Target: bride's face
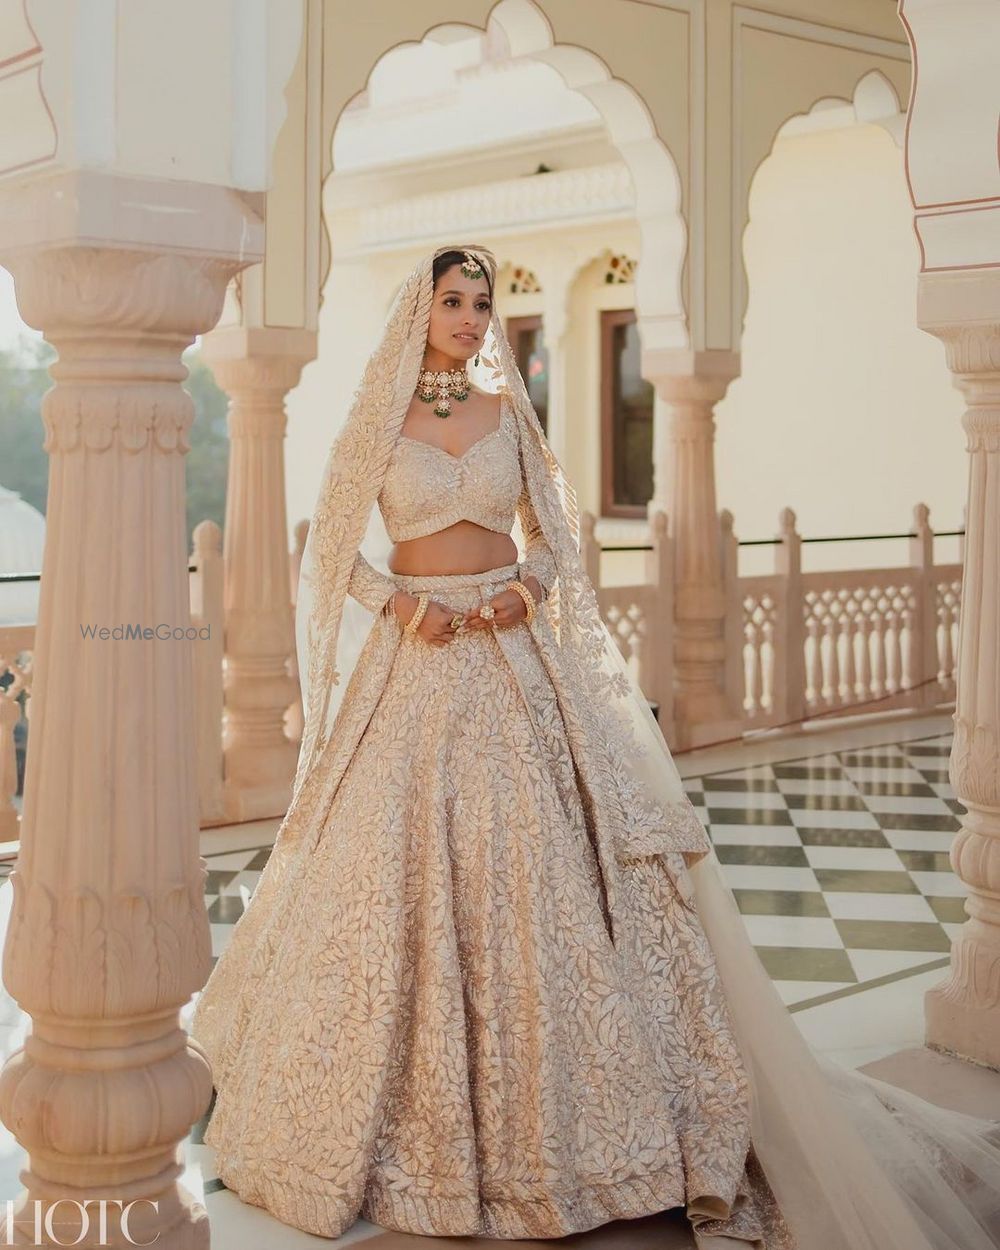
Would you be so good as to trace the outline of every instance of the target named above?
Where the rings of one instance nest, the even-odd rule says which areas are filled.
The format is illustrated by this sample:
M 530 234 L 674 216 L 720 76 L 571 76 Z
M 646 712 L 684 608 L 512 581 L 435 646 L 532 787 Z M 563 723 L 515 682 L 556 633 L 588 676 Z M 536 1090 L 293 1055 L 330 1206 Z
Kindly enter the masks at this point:
M 487 277 L 471 279 L 463 275 L 460 265 L 456 264 L 442 273 L 435 287 L 430 314 L 427 341 L 428 347 L 464 363 L 481 349 L 490 318 L 491 304 Z

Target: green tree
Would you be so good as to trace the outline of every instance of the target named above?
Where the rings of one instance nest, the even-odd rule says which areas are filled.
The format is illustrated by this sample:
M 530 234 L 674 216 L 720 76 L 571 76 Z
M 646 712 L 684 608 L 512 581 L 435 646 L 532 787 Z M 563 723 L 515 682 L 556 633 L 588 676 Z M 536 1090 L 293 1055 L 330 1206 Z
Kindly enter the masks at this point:
M 41 399 L 52 384 L 47 369 L 57 354 L 44 340 L 23 338 L 15 347 L 0 351 L 0 485 L 19 493 L 25 501 L 44 514 L 46 510 L 48 479 L 48 458 L 43 448 L 44 430 L 41 418 Z
M 187 529 L 189 547 L 193 530 L 202 520 L 212 520 L 222 527 L 224 521 L 229 445 L 227 425 L 227 396 L 218 386 L 210 369 L 201 357 L 197 347 L 191 347 L 182 359 L 190 372 L 184 386 L 191 396 L 195 407 L 195 417 L 189 436 L 191 448 L 186 457 Z

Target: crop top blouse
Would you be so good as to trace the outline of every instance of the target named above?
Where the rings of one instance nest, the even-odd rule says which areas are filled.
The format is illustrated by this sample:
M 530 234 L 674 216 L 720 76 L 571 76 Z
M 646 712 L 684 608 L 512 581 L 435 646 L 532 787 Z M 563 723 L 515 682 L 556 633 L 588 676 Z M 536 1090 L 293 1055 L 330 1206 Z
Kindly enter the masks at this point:
M 506 392 L 501 392 L 499 426 L 471 444 L 459 457 L 435 445 L 403 435 L 396 438 L 378 501 L 388 535 L 393 544 L 433 533 L 465 519 L 497 532 L 509 534 L 516 518 L 520 520 L 525 542 L 525 560 L 521 562 L 522 575 L 534 575 L 548 591 L 555 581 L 554 561 L 538 524 L 523 478 L 520 464 L 517 422 Z M 378 612 L 398 586 L 357 553 L 347 592 L 372 611 Z
M 431 534 L 461 520 L 468 520 L 497 532 L 510 533 L 522 484 L 515 419 L 508 415 L 506 396 L 501 396 L 499 426 L 471 444 L 461 456 L 455 456 L 435 444 L 398 435 L 378 500 L 389 538 L 395 543 Z

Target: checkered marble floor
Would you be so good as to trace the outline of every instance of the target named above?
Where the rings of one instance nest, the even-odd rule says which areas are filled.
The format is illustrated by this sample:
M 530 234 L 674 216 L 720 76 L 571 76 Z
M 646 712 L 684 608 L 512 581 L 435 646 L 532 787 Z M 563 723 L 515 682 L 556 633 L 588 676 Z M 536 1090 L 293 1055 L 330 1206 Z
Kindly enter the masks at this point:
M 947 781 L 951 734 L 910 741 L 853 748 L 685 779 L 686 789 L 708 829 L 725 877 L 736 898 L 752 942 L 786 1003 L 798 1006 L 822 996 L 912 970 L 946 965 L 951 938 L 964 921 L 964 887 L 950 867 L 948 852 L 963 811 Z

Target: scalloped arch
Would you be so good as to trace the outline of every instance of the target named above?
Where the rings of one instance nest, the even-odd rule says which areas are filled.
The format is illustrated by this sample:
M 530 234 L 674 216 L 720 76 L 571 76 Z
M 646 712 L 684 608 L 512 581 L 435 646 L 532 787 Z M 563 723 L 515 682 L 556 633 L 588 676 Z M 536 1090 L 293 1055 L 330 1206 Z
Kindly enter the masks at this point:
M 457 19 L 441 22 L 424 32 L 421 40 L 400 41 L 380 55 L 366 74 L 366 84 L 377 64 L 394 51 L 459 27 L 500 39 L 511 57 L 530 57 L 554 68 L 569 88 L 583 94 L 597 109 L 631 176 L 641 243 L 641 258 L 636 281 L 636 309 L 644 349 L 688 347 L 689 335 L 682 285 L 688 235 L 681 210 L 681 182 L 675 159 L 656 132 L 650 113 L 637 90 L 614 75 L 596 52 L 575 44 L 556 43 L 545 15 L 532 0 L 498 0 L 488 15 L 485 28 Z M 320 282 L 325 281 L 328 259 Z M 332 133 L 327 137 L 332 151 Z
M 754 182 L 761 168 L 773 153 L 774 144 L 779 137 L 802 132 L 825 114 L 831 114 L 830 120 L 842 124 L 847 114 L 856 125 L 875 124 L 884 129 L 898 148 L 903 149 L 905 119 L 897 92 L 889 80 L 878 70 L 870 70 L 856 80 L 850 99 L 843 96 L 822 96 L 813 101 L 809 109 L 792 114 L 775 128 L 770 146 L 748 177 L 743 197 L 742 224 L 734 220 L 733 227 L 737 234 L 739 264 L 735 271 L 741 288 L 734 295 L 733 307 L 736 324 L 733 328 L 737 350 L 741 341 L 749 300 L 749 286 L 745 264 L 745 236 L 750 223 L 749 207 Z

